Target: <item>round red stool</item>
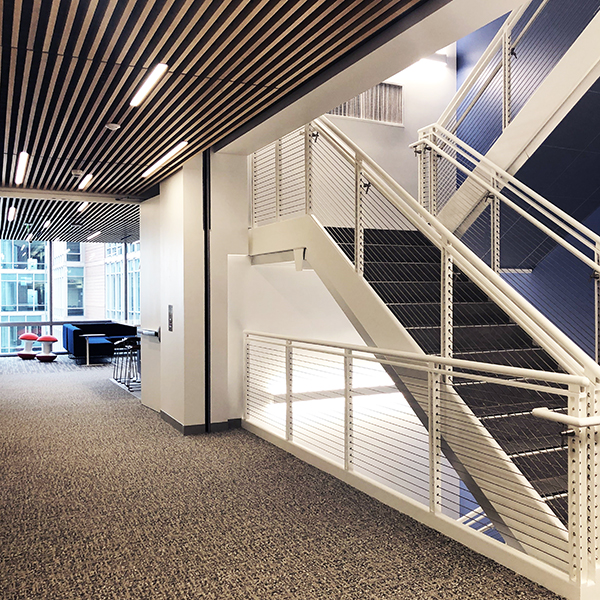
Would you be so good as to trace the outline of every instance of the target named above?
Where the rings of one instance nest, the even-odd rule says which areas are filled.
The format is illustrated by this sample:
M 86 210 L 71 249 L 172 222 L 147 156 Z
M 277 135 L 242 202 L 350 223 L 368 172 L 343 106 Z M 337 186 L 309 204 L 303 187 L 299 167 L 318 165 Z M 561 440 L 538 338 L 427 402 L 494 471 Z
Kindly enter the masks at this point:
M 58 340 L 53 336 L 49 335 L 45 335 L 38 338 L 38 342 L 42 342 L 42 351 L 36 354 L 36 358 L 42 362 L 51 362 L 55 360 L 57 356 L 52 351 L 52 344 Z
M 35 358 L 36 354 L 32 348 L 34 342 L 38 340 L 38 336 L 33 333 L 25 333 L 18 337 L 25 342 L 25 346 L 23 350 L 17 353 L 20 358 L 24 360 L 31 360 Z

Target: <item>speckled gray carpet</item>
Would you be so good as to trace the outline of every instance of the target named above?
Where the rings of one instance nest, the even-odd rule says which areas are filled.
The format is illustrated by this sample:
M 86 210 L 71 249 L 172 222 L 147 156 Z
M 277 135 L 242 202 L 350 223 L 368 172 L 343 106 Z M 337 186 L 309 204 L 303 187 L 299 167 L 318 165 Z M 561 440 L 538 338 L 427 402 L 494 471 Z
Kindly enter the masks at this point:
M 111 367 L 60 369 L 61 361 L 51 370 L 14 373 L 7 361 L 19 359 L 0 359 L 0 597 L 4 599 L 272 599 L 341 599 L 534 600 L 558 597 L 385 506 L 242 430 L 184 438 L 125 391 L 110 382 Z

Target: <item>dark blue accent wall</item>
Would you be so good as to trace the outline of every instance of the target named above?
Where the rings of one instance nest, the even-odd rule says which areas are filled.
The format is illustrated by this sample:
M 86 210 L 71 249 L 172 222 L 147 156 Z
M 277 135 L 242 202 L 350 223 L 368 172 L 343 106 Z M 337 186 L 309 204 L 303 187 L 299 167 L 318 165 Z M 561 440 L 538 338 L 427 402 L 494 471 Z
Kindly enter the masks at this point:
M 508 16 L 509 12 L 507 14 L 495 20 L 458 41 L 456 49 L 457 55 L 457 90 L 461 86 L 472 70 Z
M 503 278 L 507 281 L 586 352 L 593 357 L 595 352 L 595 339 L 594 334 L 595 312 L 595 288 L 591 269 L 561 246 L 555 246 L 530 273 L 504 273 Z M 591 230 L 600 234 L 600 207 L 583 223 Z M 568 239 L 582 252 L 584 247 L 572 239 Z M 588 257 L 593 258 L 590 250 L 584 252 Z

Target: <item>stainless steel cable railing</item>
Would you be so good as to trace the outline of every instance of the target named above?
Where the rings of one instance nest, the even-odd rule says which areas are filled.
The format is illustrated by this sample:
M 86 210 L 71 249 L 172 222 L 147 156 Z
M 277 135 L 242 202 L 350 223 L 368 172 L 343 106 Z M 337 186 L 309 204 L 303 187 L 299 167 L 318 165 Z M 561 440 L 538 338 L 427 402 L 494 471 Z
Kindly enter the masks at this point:
M 564 426 L 550 421 L 536 421 L 536 435 L 528 435 L 524 445 L 515 435 L 515 430 L 497 410 L 506 410 L 507 401 L 528 414 L 537 406 L 551 407 L 553 415 L 574 410 L 590 382 L 580 377 L 357 346 L 259 333 L 245 332 L 245 423 L 268 429 L 272 434 L 312 453 L 337 468 L 373 482 L 432 511 L 539 558 L 564 571 L 573 570 L 574 558 L 569 550 L 566 531 L 582 526 L 567 509 L 568 502 L 576 502 L 579 488 L 568 485 L 567 445 L 554 445 Z M 465 468 L 480 495 L 477 499 L 461 481 Z M 394 384 L 394 372 L 401 373 L 406 392 L 401 393 Z M 466 409 L 462 397 L 468 397 L 470 409 Z M 474 410 L 480 421 L 473 428 Z M 495 509 L 502 505 L 501 516 Z M 485 388 L 494 388 L 492 396 Z
M 462 222 L 456 221 L 451 226 L 462 242 L 489 265 L 591 356 L 598 360 L 599 319 L 597 298 L 600 291 L 600 236 L 526 186 L 438 124 L 421 130 L 420 141 L 413 145 L 422 161 L 435 163 L 437 172 L 452 173 L 444 182 L 437 182 L 437 189 L 447 188 L 445 210 L 440 217 L 450 221 L 453 214 L 468 215 Z M 436 204 L 438 212 L 440 203 L 421 198 L 426 205 Z
M 576 3 L 559 0 L 533 0 L 511 13 L 476 66 L 439 119 L 439 124 L 480 152 L 485 154 L 523 107 L 600 9 L 598 0 L 580 0 Z

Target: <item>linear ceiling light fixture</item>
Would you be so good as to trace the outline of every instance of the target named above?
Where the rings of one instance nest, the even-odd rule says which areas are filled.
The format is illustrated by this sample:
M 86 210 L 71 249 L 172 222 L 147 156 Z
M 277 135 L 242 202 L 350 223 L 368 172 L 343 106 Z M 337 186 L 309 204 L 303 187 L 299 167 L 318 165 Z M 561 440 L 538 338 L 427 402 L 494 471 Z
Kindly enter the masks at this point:
M 145 171 L 142 173 L 142 177 L 146 178 L 155 172 L 169 160 L 183 149 L 188 143 L 187 141 L 183 141 L 178 144 L 166 154 L 157 161 Z
M 14 205 L 9 208 L 7 216 L 7 221 L 10 222 L 14 221 L 16 214 L 16 208 Z
M 101 235 L 102 232 L 100 231 L 98 231 L 90 235 L 86 238 L 87 240 L 88 241 L 89 241 Z
M 146 78 L 130 102 L 130 106 L 134 107 L 139 106 L 155 86 L 167 70 L 169 66 L 163 63 L 158 63 Z
M 28 236 L 27 236 L 25 241 L 30 242 L 33 240 L 33 233 L 29 233 Z
M 20 185 L 23 183 L 28 162 L 29 158 L 29 154 L 23 151 L 19 153 L 17 166 L 14 180 L 16 185 Z
M 84 189 L 89 185 L 93 178 L 93 174 L 87 174 L 80 182 L 78 186 L 79 191 Z
M 49 228 L 51 225 L 52 224 L 50 220 L 48 220 L 44 223 L 43 228 L 45 229 Z
M 89 202 L 87 201 L 83 202 L 82 202 L 77 209 L 77 212 L 82 212 L 89 206 Z

